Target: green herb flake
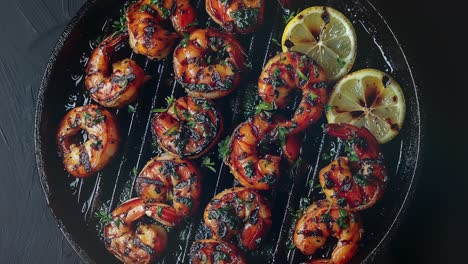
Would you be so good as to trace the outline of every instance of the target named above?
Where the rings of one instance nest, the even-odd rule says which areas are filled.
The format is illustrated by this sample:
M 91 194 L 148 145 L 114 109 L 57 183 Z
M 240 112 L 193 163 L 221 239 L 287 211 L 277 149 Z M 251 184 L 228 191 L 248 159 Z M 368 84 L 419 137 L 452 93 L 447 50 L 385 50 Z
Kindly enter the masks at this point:
M 300 78 L 304 81 L 307 81 L 308 79 L 306 75 L 298 68 L 296 68 L 296 72 Z
M 160 217 L 161 219 L 162 215 L 163 207 L 161 206 L 159 206 L 157 210 L 157 214 L 159 218 Z
M 272 42 L 276 44 L 277 46 L 282 47 L 282 46 L 279 41 L 275 38 L 272 38 Z
M 182 48 L 183 47 L 187 47 L 189 40 L 190 35 L 187 33 L 182 33 L 184 37 L 181 41 Z
M 216 173 L 216 169 L 214 168 L 215 164 L 213 161 L 211 161 L 210 157 L 205 157 L 202 161 L 202 167 L 204 167 L 215 173 Z
M 151 112 L 154 113 L 162 113 L 167 111 L 167 109 L 163 108 L 154 108 L 156 109 L 152 109 Z
M 274 102 L 273 104 L 266 102 L 262 102 L 256 106 L 255 109 L 255 114 L 259 114 L 263 111 L 271 111 L 276 109 Z
M 172 94 L 171 96 L 167 96 L 165 99 L 165 100 L 167 104 L 167 106 L 169 106 L 176 100 Z
M 227 157 L 230 151 L 230 147 L 231 139 L 230 137 L 226 137 L 225 139 L 218 144 L 218 155 L 220 159 L 225 160 Z
M 336 222 L 341 229 L 344 229 L 349 227 L 348 221 L 348 214 L 346 210 L 340 208 L 339 211 L 339 217 Z
M 284 147 L 286 144 L 286 140 L 289 130 L 288 128 L 284 127 L 277 126 L 278 132 L 278 137 L 280 141 L 281 147 Z
M 337 61 L 340 67 L 343 68 L 346 64 L 344 60 L 339 56 L 337 56 Z
M 353 176 L 354 181 L 359 185 L 362 186 L 368 186 L 370 184 L 368 180 L 365 177 L 365 176 L 359 173 Z
M 246 175 L 248 177 L 253 177 L 255 174 L 255 170 L 253 161 L 248 161 L 246 165 L 243 167 Z
M 140 12 L 144 12 L 147 11 L 148 7 L 148 5 L 147 4 L 143 4 L 140 9 Z
M 127 109 L 129 113 L 135 113 L 136 111 L 135 107 L 131 105 L 128 105 L 128 109 Z

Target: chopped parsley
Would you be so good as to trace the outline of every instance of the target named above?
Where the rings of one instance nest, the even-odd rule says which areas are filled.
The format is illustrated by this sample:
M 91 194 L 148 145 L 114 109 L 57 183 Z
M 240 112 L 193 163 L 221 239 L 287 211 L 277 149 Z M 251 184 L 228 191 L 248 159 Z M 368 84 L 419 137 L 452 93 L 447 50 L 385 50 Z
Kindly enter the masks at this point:
M 165 99 L 166 102 L 169 107 L 172 103 L 176 101 L 176 100 L 172 94 L 171 96 L 167 96 Z
M 210 157 L 205 157 L 202 161 L 202 167 L 204 167 L 215 173 L 216 173 L 216 169 L 214 168 L 215 164 L 213 161 L 211 161 Z
M 271 111 L 276 109 L 276 105 L 273 103 L 262 102 L 256 106 L 255 109 L 255 114 L 259 114 L 263 111 Z
M 218 155 L 220 159 L 225 160 L 227 157 L 230 151 L 230 144 L 231 139 L 230 137 L 226 137 L 225 139 L 218 144 L 218 150 L 219 154 Z
M 136 111 L 135 107 L 131 105 L 128 105 L 128 109 L 127 109 L 129 113 L 135 113 Z
M 339 211 L 339 217 L 336 222 L 341 229 L 344 229 L 349 227 L 348 220 L 348 214 L 346 210 L 340 208 Z
M 306 75 L 298 68 L 296 68 L 296 72 L 300 78 L 304 81 L 307 81 L 308 79 Z
M 368 180 L 365 177 L 365 176 L 359 173 L 358 173 L 354 175 L 353 178 L 356 183 L 361 186 L 368 186 L 370 184 Z
M 289 131 L 289 129 L 285 127 L 281 127 L 279 126 L 277 127 L 278 131 L 278 137 L 280 141 L 281 147 L 284 147 L 286 144 L 286 138 Z
M 242 9 L 239 9 L 235 11 L 231 12 L 231 16 L 235 22 L 236 26 L 240 29 L 246 29 L 257 23 L 260 10 L 259 8 L 246 8 Z
M 346 64 L 343 59 L 339 56 L 337 56 L 337 61 L 340 67 L 343 68 Z
M 183 35 L 184 37 L 181 42 L 182 47 L 186 47 L 188 44 L 190 35 L 189 34 L 184 32 Z
M 127 30 L 127 23 L 126 14 L 128 10 L 126 9 L 122 9 L 121 12 L 121 16 L 120 14 L 119 20 L 113 22 L 112 26 L 114 30 L 114 32 L 112 35 L 112 37 L 124 32 Z
M 154 113 L 162 113 L 167 111 L 167 109 L 163 108 L 154 108 L 156 109 L 152 109 L 151 112 Z
M 249 161 L 244 167 L 244 171 L 245 171 L 247 177 L 253 177 L 255 174 L 255 170 L 253 161 Z
M 281 45 L 279 41 L 275 38 L 272 38 L 272 42 L 276 44 L 277 46 L 281 47 Z

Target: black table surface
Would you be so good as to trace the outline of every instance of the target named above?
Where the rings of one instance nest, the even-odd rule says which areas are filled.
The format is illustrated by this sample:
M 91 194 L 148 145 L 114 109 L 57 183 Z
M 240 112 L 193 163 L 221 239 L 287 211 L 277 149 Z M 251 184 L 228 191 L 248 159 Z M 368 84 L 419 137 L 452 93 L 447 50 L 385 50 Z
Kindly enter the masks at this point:
M 416 73 L 419 86 L 422 91 L 425 126 L 424 135 L 424 164 L 412 205 L 386 252 L 376 259 L 375 263 L 449 263 L 463 255 L 466 231 L 467 203 L 460 203 L 468 199 L 462 189 L 468 181 L 466 170 L 461 170 L 464 154 L 455 152 L 466 147 L 466 118 L 457 118 L 455 114 L 466 112 L 462 100 L 466 94 L 466 85 L 461 82 L 465 77 L 467 45 L 463 41 L 467 33 L 461 9 L 447 3 L 430 4 L 426 1 L 382 0 L 371 0 L 387 20 L 402 44 Z M 62 235 L 47 206 L 37 175 L 33 143 L 33 129 L 35 106 L 41 77 L 52 49 L 67 23 L 84 2 L 84 0 L 24 0 L 12 1 L 2 0 L 0 11 L 0 172 L 1 177 L 0 186 L 0 263 L 82 263 L 79 258 Z M 454 138 L 462 138 L 458 143 Z

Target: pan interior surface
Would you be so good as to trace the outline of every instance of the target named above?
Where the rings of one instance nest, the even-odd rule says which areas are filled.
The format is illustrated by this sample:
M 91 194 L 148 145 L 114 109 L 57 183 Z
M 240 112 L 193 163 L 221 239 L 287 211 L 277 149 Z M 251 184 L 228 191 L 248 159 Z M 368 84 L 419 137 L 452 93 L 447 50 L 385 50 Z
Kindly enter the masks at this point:
M 112 32 L 112 21 L 117 20 L 124 1 L 88 1 L 71 22 L 61 37 L 51 57 L 42 82 L 37 108 L 35 137 L 36 153 L 40 179 L 49 205 L 64 235 L 84 261 L 90 263 L 119 263 L 106 249 L 102 240 L 102 226 L 94 213 L 101 211 L 110 212 L 122 202 L 134 196 L 135 170 L 140 171 L 146 163 L 160 151 L 153 141 L 150 125 L 152 110 L 166 105 L 164 97 L 172 95 L 177 98 L 185 95 L 183 88 L 174 81 L 171 56 L 163 61 L 151 61 L 126 49 L 121 50 L 122 55 L 134 59 L 152 77 L 146 84 L 132 111 L 126 108 L 112 110 L 119 121 L 122 138 L 120 151 L 111 164 L 94 176 L 84 179 L 75 178 L 67 174 L 57 153 L 55 136 L 58 124 L 67 111 L 76 106 L 86 105 L 92 102 L 84 86 L 84 69 L 89 56 L 104 35 Z M 365 233 L 360 250 L 352 263 L 370 262 L 394 230 L 414 188 L 413 182 L 419 166 L 421 129 L 418 93 L 410 67 L 400 45 L 385 21 L 371 4 L 365 0 L 345 1 L 334 0 L 330 1 L 314 1 L 313 5 L 325 5 L 333 7 L 347 16 L 354 25 L 358 38 L 358 49 L 356 61 L 351 72 L 364 68 L 374 68 L 387 72 L 399 82 L 406 97 L 407 107 L 406 119 L 400 134 L 392 141 L 382 146 L 389 170 L 389 181 L 383 198 L 372 208 L 362 212 Z M 304 199 L 317 200 L 324 197 L 313 187 L 318 184 L 318 172 L 328 163 L 323 157 L 334 148 L 340 148 L 340 142 L 323 135 L 321 125 L 327 122 L 323 116 L 320 122 L 308 130 L 302 149 L 303 162 L 298 170 L 284 172 L 278 189 L 265 194 L 273 205 L 273 225 L 269 235 L 258 251 L 247 254 L 248 262 L 273 263 L 298 263 L 308 259 L 291 246 L 290 236 L 296 211 Z M 280 39 L 285 25 L 284 18 L 286 14 L 275 1 L 267 1 L 264 25 L 252 35 L 237 37 L 244 47 L 253 66 L 250 72 L 246 73 L 238 90 L 226 98 L 217 100 L 216 104 L 225 118 L 225 133 L 222 138 L 228 136 L 237 125 L 249 117 L 257 101 L 256 84 L 264 63 L 282 49 L 274 42 Z M 189 263 L 188 252 L 193 241 L 210 236 L 202 220 L 203 209 L 213 196 L 223 190 L 238 185 L 229 170 L 217 157 L 217 149 L 208 156 L 217 163 L 216 173 L 203 169 L 203 197 L 197 214 L 181 228 L 171 231 L 168 250 L 159 261 L 163 263 Z M 201 27 L 217 27 L 207 16 L 204 10 L 204 1 L 199 0 L 195 3 Z M 331 252 L 331 246 L 314 255 L 327 258 Z M 301 9 L 312 5 L 311 1 L 304 1 Z

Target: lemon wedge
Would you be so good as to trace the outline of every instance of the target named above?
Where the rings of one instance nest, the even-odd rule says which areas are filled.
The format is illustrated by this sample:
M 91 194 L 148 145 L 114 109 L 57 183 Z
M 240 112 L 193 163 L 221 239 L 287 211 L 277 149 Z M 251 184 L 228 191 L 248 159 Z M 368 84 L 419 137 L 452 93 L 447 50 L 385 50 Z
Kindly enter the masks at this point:
M 326 115 L 329 123 L 348 123 L 360 127 L 364 126 L 374 135 L 380 144 L 386 143 L 395 137 L 401 129 L 405 118 L 406 107 L 404 95 L 399 84 L 391 77 L 387 74 L 378 70 L 372 69 L 364 69 L 352 73 L 346 76 L 337 83 L 333 89 L 329 101 Z
M 338 80 L 348 73 L 354 64 L 357 50 L 357 45 L 356 34 L 352 24 L 342 13 L 330 7 L 322 6 L 314 6 L 304 10 L 297 15 L 286 25 L 282 38 L 282 52 L 295 51 L 303 53 L 309 56 L 322 66 L 326 72 L 330 81 L 334 81 Z

